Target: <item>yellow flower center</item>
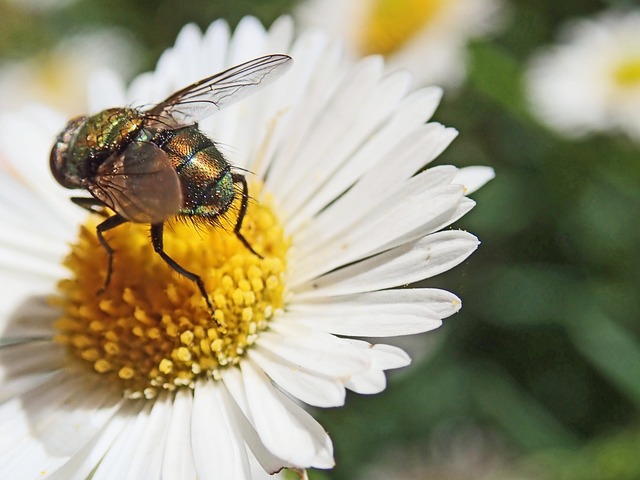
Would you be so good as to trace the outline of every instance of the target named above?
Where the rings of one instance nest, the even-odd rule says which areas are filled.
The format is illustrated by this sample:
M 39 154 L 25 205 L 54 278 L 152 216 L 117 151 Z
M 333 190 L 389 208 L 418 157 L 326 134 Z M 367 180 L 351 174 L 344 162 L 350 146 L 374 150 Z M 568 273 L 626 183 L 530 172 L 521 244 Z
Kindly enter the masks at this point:
M 365 55 L 377 53 L 387 55 L 398 50 L 410 39 L 430 23 L 434 21 L 446 4 L 445 0 L 371 0 L 371 7 L 367 15 L 362 29 L 359 33 L 358 43 L 360 52 Z
M 613 73 L 616 84 L 623 88 L 635 88 L 640 87 L 640 56 L 634 58 L 630 58 L 621 63 L 615 68 Z
M 105 236 L 115 251 L 113 272 L 110 284 L 102 294 L 97 293 L 103 286 L 107 269 L 107 254 L 98 242 L 94 228 L 103 218 L 92 216 L 80 229 L 79 237 L 63 263 L 72 271 L 72 277 L 59 282 L 59 294 L 52 301 L 63 309 L 63 315 L 56 323 L 58 341 L 66 345 L 71 353 L 89 363 L 96 372 L 122 383 L 126 397 L 154 397 L 160 389 L 173 390 L 180 386 L 192 387 L 198 377 L 219 378 L 220 368 L 237 363 L 277 311 L 282 310 L 285 287 L 286 259 L 289 243 L 269 204 L 251 202 L 243 223 L 242 232 L 253 248 L 265 258 L 260 258 L 249 251 L 228 228 L 178 221 L 172 222 L 164 228 L 164 250 L 182 266 L 200 276 L 215 310 L 215 319 L 195 284 L 171 269 L 152 249 L 148 225 L 128 223 L 107 232 Z M 233 226 L 236 217 L 230 212 L 226 220 Z

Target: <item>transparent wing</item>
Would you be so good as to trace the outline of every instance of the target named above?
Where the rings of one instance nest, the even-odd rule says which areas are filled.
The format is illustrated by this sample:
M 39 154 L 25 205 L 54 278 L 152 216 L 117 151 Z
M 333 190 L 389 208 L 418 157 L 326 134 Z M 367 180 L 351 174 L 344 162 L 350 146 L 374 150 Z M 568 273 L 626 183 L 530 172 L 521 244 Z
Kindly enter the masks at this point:
M 161 103 L 149 110 L 146 114 L 150 122 L 157 122 L 169 127 L 192 125 L 243 98 L 257 91 L 277 78 L 288 70 L 292 64 L 292 59 L 288 55 L 275 54 L 261 57 L 254 59 L 199 81 L 175 93 Z
M 154 144 L 145 142 L 130 144 L 121 154 L 114 155 L 101 164 L 92 184 L 88 189 L 92 195 L 125 219 L 138 223 L 160 223 L 168 217 L 178 212 L 182 204 L 182 196 L 179 178 L 167 154 Z

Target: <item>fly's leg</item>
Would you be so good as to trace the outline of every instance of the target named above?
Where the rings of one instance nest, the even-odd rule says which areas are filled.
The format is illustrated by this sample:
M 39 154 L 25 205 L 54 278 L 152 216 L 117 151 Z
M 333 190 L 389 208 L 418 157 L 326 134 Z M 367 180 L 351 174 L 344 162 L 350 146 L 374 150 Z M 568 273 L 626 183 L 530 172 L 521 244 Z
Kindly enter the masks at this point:
M 164 250 L 163 243 L 163 223 L 151 224 L 151 238 L 154 250 L 173 270 L 182 275 L 196 284 L 201 294 L 205 300 L 213 318 L 214 315 L 214 308 L 210 301 L 203 282 L 200 276 L 187 270 L 170 257 Z
M 104 239 L 103 233 L 120 225 L 128 221 L 116 214 L 108 218 L 96 227 L 96 235 L 101 245 L 107 253 L 108 257 L 108 265 L 107 272 L 103 286 L 98 290 L 97 294 L 102 295 L 110 283 L 113 269 L 113 261 L 114 251 L 105 238 Z M 104 217 L 108 216 L 103 203 L 94 198 L 80 197 L 72 197 L 71 201 L 77 205 L 92 213 L 100 215 Z
M 110 282 L 113 269 L 113 265 L 114 251 L 102 234 L 107 231 L 117 227 L 122 224 L 127 222 L 127 220 L 117 214 L 108 218 L 96 227 L 96 231 L 97 237 L 102 247 L 106 250 L 108 258 L 108 266 L 104 284 L 102 288 L 98 291 L 98 295 L 103 294 Z
M 72 197 L 71 200 L 73 203 L 83 208 L 88 211 L 102 216 L 107 217 L 108 215 L 105 208 L 103 203 L 98 200 L 94 198 L 80 197 Z
M 242 187 L 242 195 L 240 208 L 234 229 L 234 233 L 236 236 L 248 250 L 261 259 L 264 257 L 256 252 L 243 235 L 240 230 L 247 210 L 249 197 L 248 196 L 248 187 L 245 176 L 238 174 L 232 174 L 232 181 L 235 183 L 240 183 Z

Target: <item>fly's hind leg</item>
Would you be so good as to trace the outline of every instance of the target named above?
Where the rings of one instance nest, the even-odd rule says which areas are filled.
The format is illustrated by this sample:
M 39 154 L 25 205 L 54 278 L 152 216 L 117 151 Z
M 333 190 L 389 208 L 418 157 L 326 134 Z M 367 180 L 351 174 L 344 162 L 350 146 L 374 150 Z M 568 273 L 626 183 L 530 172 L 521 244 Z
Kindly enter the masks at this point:
M 255 255 L 261 259 L 264 257 L 256 252 L 243 235 L 240 230 L 247 210 L 249 197 L 248 196 L 248 187 L 245 176 L 238 174 L 232 174 L 233 183 L 240 183 L 242 188 L 242 195 L 240 208 L 234 229 L 234 233 L 238 239 L 242 242 L 245 247 Z
M 127 222 L 127 220 L 116 214 L 106 219 L 96 227 L 96 231 L 97 237 L 101 245 L 107 251 L 108 261 L 107 271 L 103 287 L 98 292 L 99 295 L 103 293 L 110 283 L 113 269 L 113 265 L 114 251 L 105 238 L 103 233 Z
M 204 283 L 199 275 L 196 274 L 187 270 L 170 257 L 164 250 L 163 243 L 163 223 L 151 224 L 151 238 L 154 250 L 173 270 L 182 275 L 196 284 L 201 294 L 205 300 L 213 318 L 214 315 L 214 309 L 207 294 Z

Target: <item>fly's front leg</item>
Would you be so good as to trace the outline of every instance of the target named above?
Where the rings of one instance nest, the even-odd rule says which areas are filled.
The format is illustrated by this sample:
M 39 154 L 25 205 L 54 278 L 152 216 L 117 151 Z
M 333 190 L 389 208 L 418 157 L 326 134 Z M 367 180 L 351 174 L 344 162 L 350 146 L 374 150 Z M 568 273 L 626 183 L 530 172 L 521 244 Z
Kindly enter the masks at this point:
M 71 197 L 71 201 L 75 204 L 90 212 L 106 217 L 108 216 L 108 214 L 103 203 L 98 200 L 94 198 L 80 197 Z
M 205 300 L 213 318 L 214 315 L 214 308 L 210 301 L 203 282 L 200 276 L 187 270 L 170 257 L 164 250 L 163 245 L 163 223 L 151 225 L 151 237 L 154 250 L 173 270 L 182 275 L 196 284 L 201 294 Z
M 99 295 L 105 291 L 110 282 L 113 269 L 113 263 L 114 251 L 105 238 L 103 233 L 127 222 L 127 220 L 116 214 L 106 219 L 96 227 L 96 231 L 97 237 L 102 247 L 106 250 L 108 258 L 108 265 L 104 285 L 98 292 Z
M 249 197 L 248 196 L 248 186 L 245 177 L 240 174 L 232 174 L 232 179 L 233 183 L 240 183 L 242 188 L 242 195 L 240 208 L 237 220 L 234 229 L 234 233 L 247 249 L 261 259 L 264 257 L 256 252 L 243 235 L 240 230 L 247 210 Z

